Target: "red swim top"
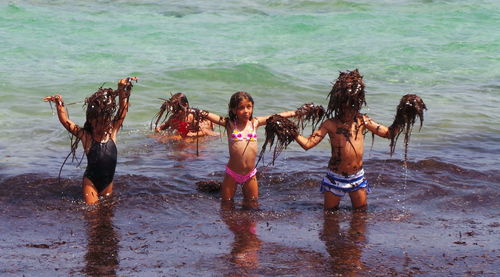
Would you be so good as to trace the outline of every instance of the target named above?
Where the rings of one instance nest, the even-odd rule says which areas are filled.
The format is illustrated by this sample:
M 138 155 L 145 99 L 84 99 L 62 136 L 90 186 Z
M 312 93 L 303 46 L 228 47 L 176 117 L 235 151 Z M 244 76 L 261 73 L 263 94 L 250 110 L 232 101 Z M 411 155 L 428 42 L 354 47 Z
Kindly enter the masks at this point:
M 188 124 L 187 122 L 174 119 L 172 123 L 177 126 L 176 130 L 182 137 L 186 137 L 189 131 L 188 128 Z

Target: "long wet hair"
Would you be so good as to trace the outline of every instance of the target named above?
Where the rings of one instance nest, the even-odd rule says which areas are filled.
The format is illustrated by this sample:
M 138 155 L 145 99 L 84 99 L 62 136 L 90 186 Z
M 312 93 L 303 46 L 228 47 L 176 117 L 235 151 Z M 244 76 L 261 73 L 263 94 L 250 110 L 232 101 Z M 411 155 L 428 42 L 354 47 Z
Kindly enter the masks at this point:
M 154 116 L 150 124 L 152 129 L 153 121 L 155 121 L 155 127 L 164 122 L 168 120 L 169 117 L 177 114 L 182 111 L 185 113 L 187 113 L 189 109 L 189 103 L 187 98 L 184 93 L 178 92 L 173 95 L 168 99 L 161 99 L 165 101 L 163 102 L 159 112 Z
M 326 114 L 328 118 L 342 118 L 348 110 L 360 111 L 363 105 L 366 105 L 365 96 L 365 85 L 363 81 L 363 75 L 362 77 L 357 69 L 352 71 L 340 72 L 339 76 L 335 82 L 328 96 L 329 101 L 328 104 Z
M 100 87 L 97 91 L 85 99 L 84 104 L 84 109 L 86 106 L 86 119 L 83 128 L 80 132 L 87 131 L 94 140 L 92 121 L 97 120 L 96 125 L 103 125 L 105 131 L 110 130 L 113 126 L 114 119 L 116 115 L 117 109 L 116 98 L 118 95 L 118 90 L 114 90 L 111 88 L 104 88 Z M 72 155 L 72 160 L 76 160 L 76 151 L 81 138 L 71 135 L 71 151 L 69 155 Z
M 108 130 L 112 128 L 113 122 L 116 114 L 117 108 L 116 99 L 118 92 L 110 88 L 104 88 L 100 87 L 98 91 L 93 94 L 85 99 L 84 108 L 86 105 L 86 121 L 84 125 L 84 129 L 89 132 L 93 137 L 92 128 L 93 128 L 91 123 L 93 120 L 97 120 L 97 125 L 102 125 L 105 127 L 104 130 Z
M 237 115 L 233 112 L 233 110 L 238 108 L 239 103 L 244 100 L 247 100 L 251 102 L 254 107 L 254 101 L 252 97 L 249 93 L 242 91 L 240 91 L 235 93 L 231 96 L 230 101 L 228 107 L 228 114 L 229 120 L 234 121 L 237 119 Z M 250 114 L 250 119 L 253 119 L 253 110 L 251 116 Z

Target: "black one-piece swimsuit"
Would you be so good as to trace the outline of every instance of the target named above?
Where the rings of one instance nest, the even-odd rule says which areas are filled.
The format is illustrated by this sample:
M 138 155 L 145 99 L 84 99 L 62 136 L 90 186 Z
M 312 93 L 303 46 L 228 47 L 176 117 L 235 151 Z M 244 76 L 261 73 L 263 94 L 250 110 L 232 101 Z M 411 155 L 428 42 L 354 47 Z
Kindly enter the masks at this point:
M 87 167 L 84 176 L 88 178 L 94 185 L 99 193 L 105 189 L 113 180 L 116 166 L 117 162 L 117 150 L 116 145 L 112 139 L 110 139 L 104 143 L 97 142 L 94 140 L 92 140 L 92 144 L 87 154 Z

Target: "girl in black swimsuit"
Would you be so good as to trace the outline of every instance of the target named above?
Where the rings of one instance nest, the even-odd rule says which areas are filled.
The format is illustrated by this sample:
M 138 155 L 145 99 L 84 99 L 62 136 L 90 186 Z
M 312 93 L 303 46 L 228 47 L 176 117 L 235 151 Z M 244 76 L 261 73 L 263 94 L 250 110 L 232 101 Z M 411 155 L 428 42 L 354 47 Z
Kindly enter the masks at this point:
M 137 77 L 129 77 L 119 81 L 117 90 L 101 88 L 84 101 L 87 107 L 86 116 L 86 121 L 83 128 L 77 125 L 69 119 L 64 103 L 60 95 L 49 96 L 44 98 L 45 101 L 51 101 L 55 102 L 59 119 L 61 123 L 76 139 L 72 144 L 72 153 L 74 154 L 80 140 L 83 144 L 88 163 L 83 180 L 83 198 L 87 204 L 91 204 L 95 203 L 99 200 L 99 196 L 104 196 L 112 194 L 113 182 L 117 159 L 116 137 L 119 130 L 122 125 L 128 110 L 129 98 L 132 87 L 132 81 L 138 81 Z M 118 110 L 115 100 L 118 95 Z

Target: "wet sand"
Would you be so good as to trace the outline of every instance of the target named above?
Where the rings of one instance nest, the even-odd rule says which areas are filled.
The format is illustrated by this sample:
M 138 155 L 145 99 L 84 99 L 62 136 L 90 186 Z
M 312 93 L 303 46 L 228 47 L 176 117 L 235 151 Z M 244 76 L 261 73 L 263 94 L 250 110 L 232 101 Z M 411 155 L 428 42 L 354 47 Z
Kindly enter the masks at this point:
M 14 176 L 3 176 L 0 198 L 2 209 L 0 273 L 4 276 L 274 276 L 385 276 L 389 275 L 434 276 L 496 276 L 500 267 L 499 239 L 500 229 L 497 184 L 500 180 L 498 172 L 479 172 L 429 159 L 410 163 L 405 170 L 399 160 L 370 160 L 364 165 L 373 190 L 369 197 L 369 209 L 365 212 L 352 212 L 348 198 L 342 199 L 340 211 L 324 214 L 318 184 L 323 174 L 320 170 L 289 170 L 284 174 L 279 167 L 259 168 L 260 192 L 259 209 L 249 210 L 242 207 L 240 190 L 233 206 L 221 206 L 218 193 L 205 193 L 197 190 L 195 184 L 200 178 L 191 174 L 190 166 L 174 168 L 179 174 L 170 178 L 157 178 L 140 175 L 117 175 L 115 195 L 94 207 L 81 204 L 80 177 L 63 178 L 60 186 L 56 178 L 40 174 L 25 174 Z M 216 171 L 204 175 L 206 179 L 222 180 L 222 172 Z M 287 157 L 287 163 L 299 163 L 301 158 Z M 308 159 L 324 163 L 324 158 L 311 155 Z

